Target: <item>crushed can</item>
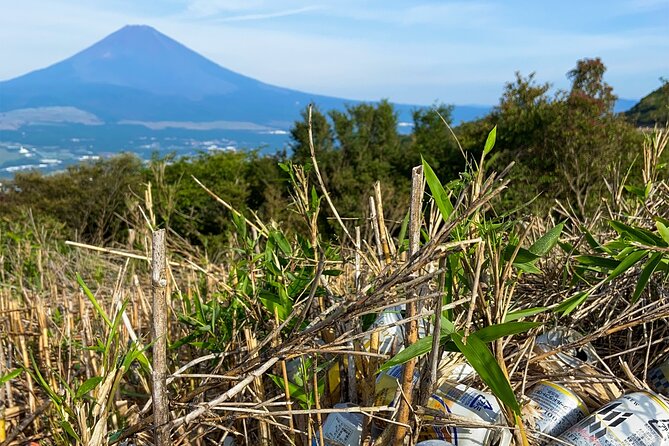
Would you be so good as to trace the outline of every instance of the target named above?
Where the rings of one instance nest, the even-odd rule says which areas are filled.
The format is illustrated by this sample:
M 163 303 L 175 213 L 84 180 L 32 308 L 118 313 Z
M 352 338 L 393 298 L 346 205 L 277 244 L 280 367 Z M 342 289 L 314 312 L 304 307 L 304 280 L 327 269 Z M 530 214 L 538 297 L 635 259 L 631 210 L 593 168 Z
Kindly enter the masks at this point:
M 428 440 L 422 441 L 416 444 L 416 446 L 453 446 L 453 444 L 447 441 L 443 440 L 438 440 L 430 439 L 432 440 Z
M 437 389 L 427 402 L 427 407 L 434 410 L 471 419 L 476 422 L 500 425 L 505 423 L 505 418 L 502 409 L 494 396 L 463 384 L 454 385 L 446 383 Z M 449 442 L 454 446 L 509 446 L 512 437 L 509 429 L 497 427 L 474 427 L 435 425 L 430 426 L 431 417 L 425 416 L 425 425 L 419 436 L 420 440 L 435 439 Z
M 534 349 L 537 354 L 547 353 L 556 349 L 564 345 L 579 341 L 583 336 L 580 332 L 563 327 L 556 327 L 537 336 Z M 560 351 L 553 356 L 557 361 L 569 367 L 577 368 L 584 363 L 593 364 L 597 361 L 597 356 L 594 348 L 590 343 L 574 348 Z
M 550 442 L 549 446 L 557 446 L 565 443 L 575 446 L 669 446 L 669 406 L 657 395 L 647 392 L 637 392 L 628 394 L 609 403 L 563 433 L 558 437 L 558 441 Z
M 647 377 L 648 384 L 657 392 L 665 396 L 669 396 L 669 360 L 666 361 L 648 372 Z
M 546 381 L 539 381 L 530 391 L 527 395 L 536 405 L 539 410 L 539 412 L 534 420 L 535 429 L 539 432 L 555 437 L 557 436 L 589 415 L 589 411 L 584 403 L 574 392 L 567 388 L 554 382 Z
M 361 442 L 363 419 L 363 414 L 356 412 L 333 412 L 328 415 L 325 422 L 322 427 L 325 446 L 359 446 Z M 358 407 L 349 403 L 334 404 L 334 408 L 343 408 Z M 318 438 L 314 438 L 312 442 L 312 446 L 319 446 Z

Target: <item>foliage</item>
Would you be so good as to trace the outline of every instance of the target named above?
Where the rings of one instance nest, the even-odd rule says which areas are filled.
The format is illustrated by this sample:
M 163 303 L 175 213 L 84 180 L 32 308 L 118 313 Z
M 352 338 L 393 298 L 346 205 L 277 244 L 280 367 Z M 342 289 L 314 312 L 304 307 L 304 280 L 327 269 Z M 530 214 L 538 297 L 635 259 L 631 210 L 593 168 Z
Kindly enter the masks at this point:
M 517 165 L 512 171 L 512 186 L 509 194 L 505 194 L 502 209 L 512 209 L 538 198 L 531 206 L 538 212 L 544 212 L 553 206 L 555 199 L 568 203 L 582 216 L 601 205 L 607 182 L 620 173 L 621 166 L 630 166 L 642 143 L 642 137 L 621 117 L 613 114 L 614 95 L 611 88 L 603 79 L 605 68 L 599 59 L 579 60 L 576 67 L 567 74 L 572 82 L 571 91 L 560 91 L 550 96 L 550 84 L 538 84 L 533 73 L 525 79 L 517 72 L 515 82 L 507 84 L 499 104 L 490 115 L 479 122 L 463 125 L 459 134 L 466 149 L 482 144 L 485 130 L 495 124 L 499 127 L 498 154 L 492 166 L 500 170 L 513 161 Z
M 68 167 L 66 171 L 47 176 L 37 172 L 17 173 L 12 182 L 7 185 L 0 201 L 0 212 L 17 215 L 24 209 L 30 209 L 37 217 L 48 216 L 64 224 L 70 231 L 70 236 L 97 242 L 109 241 L 120 235 L 125 228 L 122 216 L 127 212 L 127 197 L 141 182 L 141 161 L 128 153 L 108 159 L 89 163 L 82 163 Z
M 645 127 L 652 127 L 656 125 L 666 127 L 669 123 L 669 79 L 661 78 L 662 85 L 658 88 L 644 97 L 635 105 L 625 113 L 626 117 L 632 121 L 635 125 Z

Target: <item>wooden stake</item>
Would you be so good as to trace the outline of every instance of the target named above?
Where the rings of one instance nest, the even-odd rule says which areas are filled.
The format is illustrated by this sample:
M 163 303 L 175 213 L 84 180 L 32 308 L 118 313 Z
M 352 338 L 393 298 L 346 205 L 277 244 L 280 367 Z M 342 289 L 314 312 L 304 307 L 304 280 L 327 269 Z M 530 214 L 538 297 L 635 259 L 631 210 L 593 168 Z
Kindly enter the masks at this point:
M 169 411 L 166 380 L 167 374 L 167 314 L 166 291 L 167 282 L 166 277 L 166 263 L 165 230 L 161 229 L 153 232 L 152 247 L 152 296 L 153 324 L 152 328 L 153 350 L 153 371 L 152 375 L 153 385 L 152 395 L 154 411 L 154 442 L 156 446 L 166 446 L 170 445 Z
M 422 166 L 417 166 L 412 169 L 412 189 L 410 209 L 409 232 L 409 262 L 419 249 L 421 218 L 423 191 L 423 173 Z M 399 400 L 399 405 L 397 419 L 398 424 L 395 431 L 394 439 L 392 444 L 397 445 L 403 444 L 407 434 L 405 425 L 409 424 L 409 417 L 411 409 L 413 390 L 413 379 L 416 363 L 416 358 L 405 363 L 401 382 L 402 390 L 404 397 Z M 404 346 L 408 347 L 417 341 L 418 333 L 417 320 L 412 320 L 407 325 L 407 334 Z M 413 318 L 417 313 L 416 302 L 413 300 L 407 303 L 406 314 L 407 319 Z

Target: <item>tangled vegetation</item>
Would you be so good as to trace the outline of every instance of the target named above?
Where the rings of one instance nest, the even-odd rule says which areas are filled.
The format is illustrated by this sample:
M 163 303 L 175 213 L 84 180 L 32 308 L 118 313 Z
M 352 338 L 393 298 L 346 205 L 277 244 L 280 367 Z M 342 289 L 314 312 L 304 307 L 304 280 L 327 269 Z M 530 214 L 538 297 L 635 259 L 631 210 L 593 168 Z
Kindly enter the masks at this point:
M 152 238 L 158 228 L 166 229 L 168 252 L 166 279 L 168 313 L 167 381 L 171 444 L 326 444 L 322 425 L 329 413 L 361 413 L 363 444 L 413 444 L 433 429 L 460 426 L 468 421 L 432 410 L 431 395 L 464 363 L 474 368 L 463 382 L 496 395 L 502 408 L 495 432 L 510 426 L 515 445 L 539 444 L 546 437 L 535 429 L 536 410 L 525 396 L 535 382 L 551 378 L 571 387 L 592 410 L 630 390 L 648 389 L 647 370 L 666 359 L 669 222 L 664 150 L 669 139 L 666 130 L 641 132 L 612 112 L 612 92 L 602 79 L 604 68 L 598 60 L 585 60 L 571 74 L 572 90 L 548 96 L 549 87 L 518 75 L 490 116 L 452 130 L 448 126 L 448 107 L 415 112 L 413 134 L 400 136 L 391 104 L 363 105 L 326 115 L 310 108 L 293 128 L 294 152 L 266 158 L 254 153 L 216 153 L 189 159 L 155 159 L 146 167 L 130 155 L 73 167 L 57 175 L 19 174 L 2 197 L 0 315 L 0 442 L 4 444 L 153 444 L 153 351 L 150 259 Z M 557 326 L 578 329 L 585 337 L 541 353 L 534 348 L 537 335 Z M 378 373 L 402 365 L 395 403 L 380 400 L 376 386 Z M 597 356 L 572 368 L 556 363 L 554 356 L 592 343 Z

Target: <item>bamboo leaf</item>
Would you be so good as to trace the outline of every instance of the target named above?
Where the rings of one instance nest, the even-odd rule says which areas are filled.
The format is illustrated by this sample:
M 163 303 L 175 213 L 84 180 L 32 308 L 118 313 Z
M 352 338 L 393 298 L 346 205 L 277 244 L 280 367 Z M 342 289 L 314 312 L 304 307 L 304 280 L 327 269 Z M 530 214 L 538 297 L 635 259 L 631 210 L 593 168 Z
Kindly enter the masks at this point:
M 614 259 L 610 258 L 591 255 L 579 255 L 573 257 L 579 264 L 587 266 L 591 266 L 612 270 L 619 266 L 620 262 Z
M 564 226 L 564 221 L 547 232 L 541 237 L 529 248 L 529 252 L 530 252 L 540 257 L 542 257 L 547 254 L 554 247 L 558 241 L 561 234 Z
M 648 283 L 653 272 L 655 271 L 662 260 L 662 253 L 657 252 L 652 255 L 650 259 L 645 265 L 639 277 L 638 281 L 631 299 L 632 303 L 636 302 L 645 288 Z
M 478 338 L 484 342 L 491 342 L 497 339 L 508 336 L 524 332 L 536 327 L 543 325 L 537 322 L 526 322 L 510 321 L 499 324 L 491 325 L 478 330 L 474 333 Z
M 549 309 L 546 307 L 535 307 L 533 308 L 525 309 L 521 310 L 517 310 L 510 312 L 506 315 L 505 322 L 511 322 L 522 318 L 532 316 L 541 313 Z
M 521 247 L 518 251 L 516 255 L 513 259 L 513 263 L 516 264 L 520 263 L 523 264 L 531 262 L 537 260 L 540 256 L 526 249 Z M 506 246 L 503 252 L 503 256 L 505 260 L 510 261 L 512 260 L 513 255 L 516 250 L 516 245 L 510 244 Z
M 486 155 L 492 150 L 495 144 L 496 140 L 496 134 L 497 126 L 494 126 L 492 130 L 489 133 L 485 143 L 483 154 Z
M 85 396 L 99 384 L 103 379 L 102 377 L 96 377 L 92 377 L 88 379 L 77 389 L 75 399 L 79 399 Z
M 516 267 L 522 271 L 528 274 L 542 274 L 542 271 L 531 262 L 527 262 L 529 263 L 514 263 L 515 268 Z
M 656 225 L 658 232 L 664 241 L 668 244 L 669 244 L 669 228 L 663 223 L 657 220 Z
M 70 423 L 66 420 L 62 420 L 60 423 L 61 428 L 69 435 L 79 443 L 81 443 L 81 439 L 80 438 L 74 430 Z
M 520 407 L 513 391 L 504 373 L 486 344 L 474 334 L 467 337 L 466 344 L 461 336 L 458 332 L 451 335 L 453 341 L 484 382 L 488 385 L 493 393 L 508 407 L 516 414 L 520 415 Z
M 432 347 L 433 338 L 432 334 L 419 339 L 408 347 L 399 352 L 389 360 L 384 363 L 378 370 L 382 372 L 396 365 L 402 364 L 412 359 L 427 353 L 431 351 Z M 449 338 L 451 334 L 441 335 L 440 342 Z
M 648 254 L 648 250 L 638 250 L 632 252 L 625 257 L 620 263 L 609 275 L 606 279 L 606 282 L 609 282 L 620 275 L 626 271 Z
M 17 377 L 23 372 L 23 368 L 19 368 L 8 373 L 1 377 L 0 378 L 0 385 L 2 385 L 11 380 Z
M 437 177 L 433 170 L 426 161 L 422 157 L 422 161 L 425 178 L 433 198 L 442 215 L 444 221 L 448 220 L 453 211 L 453 207 L 448 194 Z
M 667 243 L 660 237 L 648 230 L 641 228 L 633 227 L 617 221 L 610 221 L 609 223 L 612 228 L 622 236 L 626 236 L 639 243 L 652 246 L 661 246 L 666 247 Z
M 566 299 L 562 302 L 553 308 L 553 312 L 558 312 L 565 316 L 569 314 L 587 299 L 590 295 L 590 291 L 582 291 L 576 293 L 572 296 Z
M 76 279 L 78 283 L 91 303 L 92 303 L 97 313 L 102 317 L 106 324 L 110 327 L 112 326 L 112 322 L 107 315 L 83 280 L 81 276 L 77 272 Z
M 584 237 L 590 248 L 597 252 L 602 253 L 606 253 L 611 254 L 611 250 L 602 245 L 598 242 L 587 228 L 581 226 L 581 231 L 584 235 Z

